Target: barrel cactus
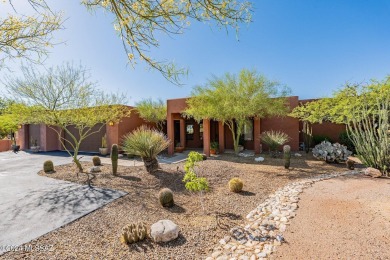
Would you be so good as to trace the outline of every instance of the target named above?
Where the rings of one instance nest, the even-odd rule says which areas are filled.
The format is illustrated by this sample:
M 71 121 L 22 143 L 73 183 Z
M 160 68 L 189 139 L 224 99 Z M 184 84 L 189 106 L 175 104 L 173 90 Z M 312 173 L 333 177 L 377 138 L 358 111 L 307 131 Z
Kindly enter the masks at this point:
M 101 164 L 101 162 L 100 157 L 96 156 L 95 155 L 92 159 L 94 167 L 95 166 L 100 166 Z
M 50 160 L 46 160 L 48 161 L 45 161 L 43 165 L 43 169 L 45 173 L 49 173 L 54 172 L 54 165 L 52 161 Z
M 117 174 L 118 162 L 118 155 L 119 151 L 118 146 L 117 144 L 113 144 L 111 150 L 111 154 L 112 170 L 113 174 L 115 175 Z
M 173 192 L 168 188 L 165 188 L 161 189 L 158 195 L 159 197 L 160 204 L 164 207 L 172 207 L 174 205 Z
M 243 183 L 241 179 L 237 178 L 232 178 L 229 182 L 229 187 L 230 191 L 237 193 L 241 192 L 243 188 Z
M 147 228 L 145 223 L 141 222 L 139 223 L 134 223 L 127 225 L 124 227 L 122 229 L 120 240 L 122 243 L 127 244 L 133 243 L 144 240 L 147 236 Z
M 349 159 L 346 161 L 346 165 L 349 170 L 354 170 L 355 161 Z
M 289 169 L 290 165 L 291 155 L 291 147 L 288 145 L 284 145 L 283 148 L 285 164 L 284 165 L 285 169 Z

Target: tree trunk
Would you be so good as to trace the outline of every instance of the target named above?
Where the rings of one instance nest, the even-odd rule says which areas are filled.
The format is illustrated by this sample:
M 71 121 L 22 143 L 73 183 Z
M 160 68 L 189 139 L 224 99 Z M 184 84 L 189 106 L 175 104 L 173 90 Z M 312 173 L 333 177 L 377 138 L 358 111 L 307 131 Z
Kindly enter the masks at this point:
M 79 171 L 79 173 L 82 173 L 83 172 L 83 168 L 80 162 L 77 157 L 77 154 L 75 154 L 73 158 L 73 160 L 75 163 Z
M 148 158 L 144 157 L 146 158 L 142 158 L 144 163 L 145 168 L 148 173 L 152 173 L 158 170 L 159 166 L 158 160 L 155 158 Z

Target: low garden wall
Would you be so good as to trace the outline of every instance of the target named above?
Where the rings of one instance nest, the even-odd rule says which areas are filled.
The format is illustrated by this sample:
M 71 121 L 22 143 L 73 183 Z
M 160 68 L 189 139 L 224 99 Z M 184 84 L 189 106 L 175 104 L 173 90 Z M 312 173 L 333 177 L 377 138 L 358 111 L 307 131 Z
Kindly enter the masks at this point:
M 10 140 L 0 140 L 0 152 L 2 152 L 6 151 L 11 150 L 12 141 Z

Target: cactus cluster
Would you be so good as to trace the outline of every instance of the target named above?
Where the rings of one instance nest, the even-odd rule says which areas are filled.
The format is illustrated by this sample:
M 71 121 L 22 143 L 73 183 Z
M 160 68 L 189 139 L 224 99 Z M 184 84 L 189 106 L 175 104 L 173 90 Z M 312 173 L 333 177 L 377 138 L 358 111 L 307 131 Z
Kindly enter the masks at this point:
M 95 155 L 92 159 L 94 167 L 95 166 L 100 166 L 101 164 L 101 162 L 100 157 L 96 156 Z
M 43 169 L 45 173 L 49 173 L 54 172 L 54 165 L 52 161 L 50 160 L 46 160 L 48 161 L 45 161 L 43 165 Z
M 173 192 L 168 188 L 165 188 L 161 189 L 158 195 L 159 197 L 160 204 L 164 207 L 172 207 L 174 205 Z
M 112 168 L 112 172 L 115 176 L 117 174 L 118 162 L 118 155 L 119 151 L 118 150 L 118 146 L 117 144 L 113 144 L 111 148 L 111 156 Z
M 241 192 L 243 188 L 243 183 L 241 179 L 237 178 L 232 178 L 229 182 L 229 187 L 230 191 L 237 193 Z
M 285 163 L 284 165 L 285 169 L 289 169 L 290 165 L 291 153 L 291 147 L 288 145 L 284 145 L 283 147 L 284 157 Z
M 320 144 L 315 146 L 312 152 L 313 152 L 313 156 L 318 159 L 323 160 L 327 162 L 333 162 L 337 163 L 341 161 L 345 161 L 349 158 L 348 157 L 353 153 L 347 149 L 347 147 L 338 143 L 331 144 L 331 143 L 327 141 L 324 141 Z
M 134 223 L 127 225 L 126 226 L 122 228 L 122 232 L 120 237 L 120 241 L 125 244 L 135 243 L 136 242 L 144 240 L 147 236 L 147 228 L 145 223 L 141 222 L 139 223 Z

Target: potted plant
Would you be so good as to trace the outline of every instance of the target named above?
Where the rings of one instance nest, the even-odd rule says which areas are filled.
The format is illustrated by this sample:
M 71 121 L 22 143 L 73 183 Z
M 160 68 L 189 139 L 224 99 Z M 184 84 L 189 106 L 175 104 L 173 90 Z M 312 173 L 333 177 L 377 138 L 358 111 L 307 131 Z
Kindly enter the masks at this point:
M 214 155 L 218 153 L 217 152 L 219 149 L 219 143 L 214 141 L 215 142 L 211 142 L 210 147 L 210 154 Z
M 102 144 L 100 149 L 99 147 L 99 152 L 101 155 L 106 156 L 108 153 L 107 142 L 106 133 L 102 138 Z
M 184 151 L 184 147 L 182 146 L 180 142 L 178 142 L 175 147 L 175 152 L 182 153 Z

